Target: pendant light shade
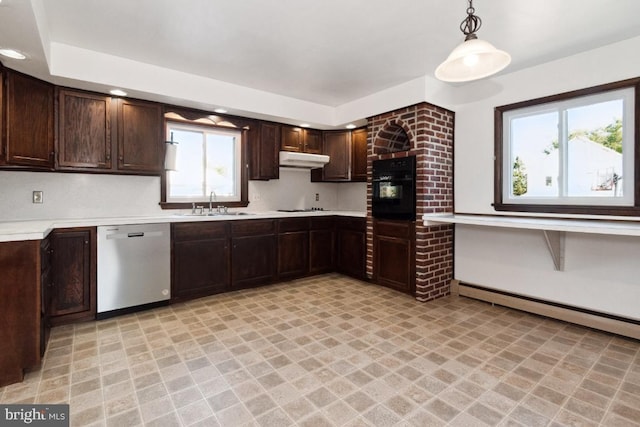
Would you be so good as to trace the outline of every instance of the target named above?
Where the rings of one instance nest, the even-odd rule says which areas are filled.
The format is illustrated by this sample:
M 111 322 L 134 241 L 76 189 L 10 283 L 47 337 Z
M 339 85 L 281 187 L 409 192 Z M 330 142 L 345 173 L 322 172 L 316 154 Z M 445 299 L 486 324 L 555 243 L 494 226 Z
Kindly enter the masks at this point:
M 511 58 L 507 52 L 496 49 L 491 43 L 477 39 L 472 39 L 464 42 L 456 47 L 442 64 L 437 67 L 435 74 L 437 79 L 448 82 L 461 82 L 470 81 L 483 78 L 499 72 L 509 65 Z
M 164 169 L 170 171 L 174 171 L 178 169 L 176 169 L 177 159 L 177 147 L 178 143 L 173 141 L 173 132 L 171 132 L 171 137 L 170 141 L 165 141 L 165 154 Z
M 469 0 L 469 6 L 467 10 L 467 16 L 459 26 L 465 37 L 465 41 L 454 49 L 444 62 L 437 67 L 435 74 L 437 79 L 448 82 L 462 82 L 475 80 L 490 76 L 504 69 L 511 61 L 510 55 L 506 52 L 495 48 L 491 43 L 478 39 L 476 33 L 480 29 L 482 22 L 480 17 L 476 15 L 471 0 Z

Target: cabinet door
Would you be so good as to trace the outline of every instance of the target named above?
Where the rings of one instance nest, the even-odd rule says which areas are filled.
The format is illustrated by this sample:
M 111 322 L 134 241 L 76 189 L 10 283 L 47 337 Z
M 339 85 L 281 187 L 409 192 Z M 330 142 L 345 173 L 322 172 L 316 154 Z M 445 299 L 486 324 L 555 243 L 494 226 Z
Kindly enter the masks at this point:
M 41 288 L 40 315 L 40 355 L 44 356 L 50 332 L 50 322 L 51 290 L 52 279 L 51 256 L 51 243 L 49 238 L 41 240 L 40 249 L 41 272 L 40 281 Z
M 332 271 L 334 270 L 335 235 L 333 228 L 327 229 L 312 229 L 309 233 L 309 269 L 311 274 L 319 274 Z
M 303 150 L 303 140 L 302 129 L 300 128 L 284 125 L 283 124 L 281 132 L 281 142 L 280 149 L 284 151 L 290 151 L 299 152 Z
M 55 230 L 52 237 L 52 262 L 53 280 L 50 313 L 52 325 L 66 323 L 73 321 L 94 319 L 96 311 L 96 275 L 95 262 L 96 258 L 95 245 L 95 229 Z
M 365 232 L 341 229 L 338 233 L 338 253 L 337 270 L 342 273 L 358 278 L 365 278 L 365 255 L 366 247 L 365 243 L 366 239 Z
M 173 265 L 172 298 L 177 299 L 209 295 L 229 290 L 229 251 L 228 240 L 225 236 L 221 238 L 193 241 L 175 242 L 173 249 Z
M 111 158 L 112 151 L 111 136 L 111 97 L 66 90 L 60 90 L 58 96 L 58 147 L 57 167 L 61 169 L 73 168 L 110 169 L 112 165 Z
M 158 173 L 162 170 L 164 149 L 162 134 L 163 128 L 162 113 L 160 104 L 122 99 L 118 99 L 118 170 L 148 173 Z
M 53 167 L 54 153 L 54 91 L 53 86 L 46 82 L 28 76 L 13 72 L 8 72 L 6 78 L 6 133 L 5 150 L 6 162 L 13 165 L 34 166 L 48 169 Z
M 347 131 L 337 131 L 333 132 L 325 132 L 323 136 L 323 153 L 330 156 L 330 161 L 323 167 L 323 180 L 328 181 L 337 180 L 335 181 L 348 180 L 349 176 L 351 148 L 351 132 Z
M 305 276 L 308 272 L 308 264 L 309 256 L 308 252 L 309 238 L 308 231 L 305 230 L 278 234 L 278 278 L 287 279 Z
M 184 299 L 204 296 L 229 290 L 230 280 L 230 257 L 228 227 L 226 222 L 217 221 L 213 222 L 193 223 L 177 223 L 172 225 L 172 299 Z
M 0 299 L 2 306 L 2 310 L 0 326 L 0 344 L 3 348 L 0 352 L 0 387 L 13 383 L 22 381 L 24 369 L 33 367 L 40 362 L 40 314 L 39 310 L 40 300 L 39 280 L 40 273 L 38 260 L 39 256 L 39 243 L 36 239 L 27 241 L 0 242 Z
M 231 257 L 232 271 L 232 288 L 235 289 L 257 286 L 269 283 L 274 280 L 276 271 L 276 248 L 275 235 L 270 235 L 246 236 L 232 238 L 232 253 Z
M 322 132 L 318 130 L 308 129 L 304 129 L 303 133 L 304 139 L 303 144 L 303 148 L 304 152 L 308 153 L 317 154 L 322 154 Z
M 252 138 L 250 142 L 251 164 L 250 179 L 255 180 L 279 179 L 279 165 L 280 133 L 281 129 L 280 125 L 272 123 L 261 122 L 258 126 L 256 130 L 251 132 Z
M 373 231 L 374 238 L 373 242 L 374 262 L 373 278 L 376 283 L 385 286 L 411 294 L 415 294 L 415 224 L 411 221 L 374 220 Z
M 361 181 L 363 182 L 367 180 L 367 129 L 357 129 L 352 132 L 351 140 L 352 138 L 352 150 L 351 173 L 350 177 L 351 181 Z
M 374 265 L 376 270 L 374 274 L 374 279 L 378 284 L 393 288 L 404 292 L 411 293 L 411 285 L 412 281 L 411 272 L 411 257 L 412 253 L 410 240 L 380 236 L 374 237 L 375 257 Z
M 5 112 L 4 97 L 6 84 L 5 83 L 5 73 L 0 63 L 0 165 L 6 164 L 5 147 L 5 142 L 3 138 L 4 128 L 4 110 Z

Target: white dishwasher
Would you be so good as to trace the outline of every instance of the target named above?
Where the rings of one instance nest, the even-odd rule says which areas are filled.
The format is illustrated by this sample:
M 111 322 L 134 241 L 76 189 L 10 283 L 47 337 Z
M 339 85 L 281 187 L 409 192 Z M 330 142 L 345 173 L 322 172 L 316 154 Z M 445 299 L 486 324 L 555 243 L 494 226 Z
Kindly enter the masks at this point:
M 170 223 L 106 226 L 97 226 L 97 318 L 102 319 L 117 315 L 166 304 L 170 298 Z

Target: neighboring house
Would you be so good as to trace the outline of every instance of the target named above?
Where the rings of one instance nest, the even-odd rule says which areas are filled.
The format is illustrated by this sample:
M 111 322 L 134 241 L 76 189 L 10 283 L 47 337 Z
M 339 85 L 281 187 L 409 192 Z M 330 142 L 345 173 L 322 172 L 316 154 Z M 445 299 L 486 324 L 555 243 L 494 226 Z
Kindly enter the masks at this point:
M 583 136 L 579 136 L 568 141 L 568 169 L 570 178 L 567 189 L 567 195 L 577 197 L 606 197 L 621 196 L 623 171 L 623 157 L 621 153 L 606 147 Z M 559 150 L 553 149 L 548 153 L 540 152 L 539 156 L 528 156 L 524 161 L 527 178 L 527 192 L 523 197 L 538 197 L 553 196 L 559 194 L 558 166 L 559 162 Z

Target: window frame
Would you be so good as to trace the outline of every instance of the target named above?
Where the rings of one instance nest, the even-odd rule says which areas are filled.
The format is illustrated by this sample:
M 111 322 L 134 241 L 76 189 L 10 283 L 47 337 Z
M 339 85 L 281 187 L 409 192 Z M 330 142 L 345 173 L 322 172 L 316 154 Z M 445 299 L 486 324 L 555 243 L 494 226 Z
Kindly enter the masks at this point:
M 165 111 L 164 129 L 166 142 L 170 139 L 167 134 L 168 123 L 173 122 L 183 124 L 189 126 L 208 127 L 227 131 L 232 130 L 241 132 L 240 151 L 240 164 L 239 162 L 241 180 L 240 185 L 240 201 L 213 201 L 212 207 L 222 206 L 231 207 L 247 207 L 249 203 L 248 198 L 248 177 L 247 148 L 250 135 L 250 126 L 253 124 L 246 120 L 238 119 L 234 117 L 225 117 L 195 110 L 170 109 Z M 167 201 L 167 192 L 168 188 L 167 171 L 163 170 L 161 174 L 161 196 L 160 205 L 162 209 L 191 209 L 194 202 L 199 205 L 209 205 L 209 198 L 204 196 L 202 200 L 183 202 Z
M 493 206 L 496 211 L 565 214 L 624 216 L 640 216 L 640 78 L 634 78 L 625 80 L 525 101 L 494 108 L 494 201 Z M 505 113 L 537 106 L 542 107 L 546 104 L 566 102 L 574 99 L 632 87 L 634 91 L 633 114 L 632 112 L 633 122 L 631 126 L 634 132 L 632 145 L 634 149 L 632 161 L 634 175 L 632 200 L 630 204 L 622 205 L 546 203 L 513 202 L 504 196 L 505 180 L 509 181 L 510 169 L 505 170 L 505 161 L 503 157 L 510 154 L 509 150 L 504 146 L 507 142 L 503 136 L 505 121 L 504 117 Z

